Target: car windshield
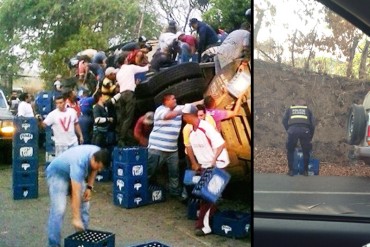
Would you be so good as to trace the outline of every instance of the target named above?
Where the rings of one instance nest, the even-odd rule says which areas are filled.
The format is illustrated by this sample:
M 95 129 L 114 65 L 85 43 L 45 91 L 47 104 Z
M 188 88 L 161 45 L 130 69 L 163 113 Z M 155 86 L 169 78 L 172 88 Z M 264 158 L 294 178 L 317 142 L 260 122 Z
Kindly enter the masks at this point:
M 3 93 L 2 92 L 1 90 L 0 93 L 0 108 L 7 108 L 7 103 Z
M 370 69 L 368 60 L 370 40 L 368 36 L 349 22 L 317 1 L 307 1 L 289 0 L 277 1 L 255 0 L 254 5 L 254 62 L 253 66 L 254 80 L 254 211 L 259 212 L 274 212 L 355 216 L 369 216 L 370 148 L 370 95 L 366 95 L 370 89 L 368 81 Z M 306 168 L 303 153 L 310 153 L 311 160 Z M 287 150 L 290 150 L 291 162 L 288 162 Z M 308 113 L 307 108 L 312 112 L 312 119 Z M 284 114 L 287 118 L 284 127 Z

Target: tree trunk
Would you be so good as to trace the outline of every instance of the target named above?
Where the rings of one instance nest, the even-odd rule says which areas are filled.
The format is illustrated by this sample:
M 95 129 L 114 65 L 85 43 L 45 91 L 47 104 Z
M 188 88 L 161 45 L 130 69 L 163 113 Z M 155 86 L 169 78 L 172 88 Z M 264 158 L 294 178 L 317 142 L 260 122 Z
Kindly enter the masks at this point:
M 354 37 L 352 44 L 352 45 L 349 52 L 350 52 L 348 59 L 347 69 L 346 74 L 347 77 L 352 78 L 353 78 L 353 70 L 352 72 L 353 65 L 353 61 L 355 54 L 356 48 L 359 42 L 359 38 L 358 37 Z
M 314 34 L 311 41 L 310 49 L 309 54 L 305 62 L 304 66 L 305 70 L 309 70 L 310 61 L 311 59 L 314 55 L 313 56 L 314 50 L 313 52 L 314 45 L 316 41 L 317 33 L 314 28 L 314 31 L 313 29 Z
M 256 16 L 256 20 L 254 24 L 254 30 L 252 26 L 252 28 L 254 35 L 253 39 L 253 43 L 255 46 L 256 48 L 257 43 L 257 39 L 258 33 L 261 28 L 262 24 L 262 19 L 264 14 L 263 11 L 260 10 L 255 13 L 257 13 Z M 256 7 L 255 10 L 257 9 Z
M 361 54 L 361 57 L 359 69 L 359 79 L 365 79 L 367 78 L 367 74 L 366 67 L 368 53 L 370 42 L 367 38 L 366 41 L 366 42 Z
M 293 36 L 291 50 L 291 57 L 292 67 L 295 67 L 295 58 L 294 56 L 295 48 L 297 33 L 298 30 L 296 29 Z

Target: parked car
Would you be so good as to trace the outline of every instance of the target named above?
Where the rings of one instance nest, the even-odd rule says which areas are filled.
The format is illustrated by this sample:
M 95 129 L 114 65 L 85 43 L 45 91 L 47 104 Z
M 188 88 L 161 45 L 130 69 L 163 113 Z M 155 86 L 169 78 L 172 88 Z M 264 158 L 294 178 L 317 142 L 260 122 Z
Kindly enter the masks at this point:
M 0 148 L 1 152 L 0 159 L 0 163 L 10 163 L 12 155 L 11 156 L 12 150 L 12 140 L 14 132 L 13 119 L 14 117 L 10 111 L 6 98 L 2 90 L 0 88 Z

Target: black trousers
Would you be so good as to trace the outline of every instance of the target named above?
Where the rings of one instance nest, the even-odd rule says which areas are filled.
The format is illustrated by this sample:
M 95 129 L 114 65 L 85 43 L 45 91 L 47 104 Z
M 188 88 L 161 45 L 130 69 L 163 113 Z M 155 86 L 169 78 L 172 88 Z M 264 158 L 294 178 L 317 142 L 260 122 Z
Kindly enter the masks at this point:
M 309 160 L 310 158 L 310 153 L 312 149 L 312 134 L 309 128 L 298 126 L 294 126 L 294 125 L 289 127 L 287 132 L 288 134 L 288 138 L 286 144 L 287 151 L 287 155 L 289 170 L 293 170 L 294 154 L 295 149 L 299 141 L 302 149 L 304 165 L 304 171 L 308 171 Z

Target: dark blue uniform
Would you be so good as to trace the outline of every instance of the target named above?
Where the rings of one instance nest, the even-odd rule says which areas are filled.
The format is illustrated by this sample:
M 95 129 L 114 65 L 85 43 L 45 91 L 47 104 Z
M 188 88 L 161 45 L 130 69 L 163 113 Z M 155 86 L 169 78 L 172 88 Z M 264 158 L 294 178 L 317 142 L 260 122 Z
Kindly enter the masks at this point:
M 282 122 L 288 134 L 288 138 L 286 143 L 288 164 L 289 168 L 289 175 L 293 175 L 293 169 L 294 151 L 299 141 L 302 148 L 304 164 L 305 175 L 307 175 L 310 156 L 310 153 L 312 149 L 312 143 L 311 143 L 315 128 L 314 125 L 314 118 L 311 111 L 304 105 L 294 105 L 287 109 L 283 118 Z

